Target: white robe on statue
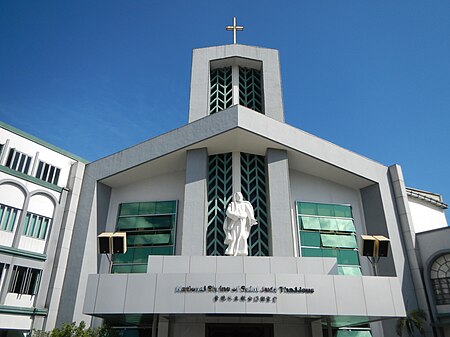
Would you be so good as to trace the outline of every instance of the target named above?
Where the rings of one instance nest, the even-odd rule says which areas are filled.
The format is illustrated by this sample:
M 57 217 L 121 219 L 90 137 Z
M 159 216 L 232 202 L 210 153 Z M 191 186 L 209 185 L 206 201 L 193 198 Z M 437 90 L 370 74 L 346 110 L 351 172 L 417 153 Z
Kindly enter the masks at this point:
M 226 213 L 227 217 L 224 223 L 224 230 L 226 237 L 224 243 L 228 245 L 228 247 L 225 252 L 226 255 L 239 256 L 248 255 L 248 245 L 247 241 L 249 237 L 251 228 L 253 225 L 258 224 L 254 216 L 254 211 L 252 206 L 249 201 L 244 201 L 241 193 L 240 198 L 236 196 L 238 192 L 233 197 L 233 201 L 228 205 Z

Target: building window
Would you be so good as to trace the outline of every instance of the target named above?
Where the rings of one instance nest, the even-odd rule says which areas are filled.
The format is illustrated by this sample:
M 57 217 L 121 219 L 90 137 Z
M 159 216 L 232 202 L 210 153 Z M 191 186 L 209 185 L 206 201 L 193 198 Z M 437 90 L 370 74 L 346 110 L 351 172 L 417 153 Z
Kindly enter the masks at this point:
M 437 305 L 450 304 L 450 253 L 439 256 L 433 263 L 431 267 L 430 276 L 434 291 L 436 302 Z
M 361 271 L 354 226 L 351 206 L 343 205 L 301 202 L 296 203 L 298 221 L 300 232 L 301 255 L 304 257 L 333 257 L 337 258 L 339 275 L 362 275 Z
M 1 204 L 0 205 L 0 229 L 5 231 L 12 232 L 13 232 L 15 225 L 20 214 L 20 210 L 12 207 Z
M 8 267 L 8 265 L 4 263 L 0 263 L 0 288 L 1 290 L 4 280 L 4 279 L 6 275 L 6 271 Z
M 39 161 L 39 162 L 36 174 L 36 178 L 43 180 L 52 184 L 57 185 L 60 173 L 60 169 L 56 167 L 42 161 Z
M 119 208 L 119 214 L 116 231 L 127 232 L 127 252 L 124 254 L 113 254 L 113 260 L 112 273 L 145 273 L 147 270 L 148 255 L 174 255 L 174 248 L 177 212 L 177 201 L 158 201 L 156 202 L 147 202 L 125 203 L 121 204 Z
M 226 216 L 226 209 L 232 197 L 232 153 L 225 153 L 223 154 L 211 155 L 208 159 L 208 222 L 206 238 L 206 254 L 209 256 L 223 256 L 225 252 L 225 235 L 223 230 L 223 226 Z
M 8 156 L 5 166 L 17 171 L 21 172 L 25 174 L 28 174 L 31 162 L 31 156 L 29 156 L 14 149 L 11 149 Z
M 232 105 L 232 67 L 227 67 L 225 68 L 215 69 L 211 70 L 210 75 L 210 104 L 209 113 L 213 114 L 226 109 Z
M 254 154 L 241 153 L 240 157 L 241 191 L 245 200 L 249 201 L 253 207 L 255 212 L 255 216 L 259 225 L 251 227 L 250 235 L 248 240 L 249 252 L 249 256 L 269 256 L 269 229 L 267 204 L 266 177 L 266 172 L 265 157 Z
M 263 112 L 263 101 L 262 90 L 261 71 L 256 69 L 249 68 L 243 67 L 239 67 L 239 104 L 246 107 L 261 113 Z
M 49 218 L 28 212 L 25 217 L 23 231 L 23 235 L 34 238 L 45 240 L 48 228 L 50 227 L 51 222 L 51 218 Z
M 12 293 L 28 295 L 36 295 L 39 287 L 41 275 L 41 270 L 19 266 L 14 266 L 13 268 L 11 280 L 9 288 L 9 292 Z

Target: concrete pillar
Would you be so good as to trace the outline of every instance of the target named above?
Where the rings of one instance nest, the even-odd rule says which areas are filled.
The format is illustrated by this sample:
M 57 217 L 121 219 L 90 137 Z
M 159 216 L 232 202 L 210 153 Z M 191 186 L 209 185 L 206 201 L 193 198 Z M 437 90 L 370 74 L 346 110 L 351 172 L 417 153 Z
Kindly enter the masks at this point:
M 295 256 L 293 227 L 292 223 L 291 210 L 289 168 L 287 154 L 286 150 L 267 149 L 266 155 L 267 175 L 267 187 L 269 211 L 269 220 L 271 231 L 271 247 L 273 256 Z
M 181 229 L 181 255 L 192 255 L 197 256 L 204 255 L 205 249 L 206 225 L 206 219 L 208 164 L 208 154 L 206 148 L 187 151 L 186 166 L 186 178 L 184 200 L 184 208 L 183 219 Z

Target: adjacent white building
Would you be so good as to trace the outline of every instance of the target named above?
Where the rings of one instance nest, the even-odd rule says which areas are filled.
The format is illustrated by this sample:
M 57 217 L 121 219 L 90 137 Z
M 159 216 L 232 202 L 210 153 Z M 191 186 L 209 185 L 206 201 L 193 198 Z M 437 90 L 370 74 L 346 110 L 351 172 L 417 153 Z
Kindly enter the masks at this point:
M 7 336 L 27 333 L 31 328 L 44 329 L 52 329 L 55 325 L 55 314 L 59 309 L 60 296 L 73 229 L 75 215 L 86 161 L 8 125 L 0 122 L 0 336 Z

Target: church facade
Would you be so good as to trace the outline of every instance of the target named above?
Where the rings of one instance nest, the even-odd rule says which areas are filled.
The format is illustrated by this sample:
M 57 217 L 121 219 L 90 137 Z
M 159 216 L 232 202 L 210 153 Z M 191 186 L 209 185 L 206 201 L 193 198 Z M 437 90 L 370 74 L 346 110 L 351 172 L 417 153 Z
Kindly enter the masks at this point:
M 67 309 L 58 313 L 57 322 L 102 319 L 127 333 L 154 336 L 336 336 L 392 336 L 396 319 L 406 315 L 407 310 L 427 307 L 426 294 L 421 280 L 420 267 L 415 255 L 407 193 L 399 165 L 385 166 L 285 124 L 278 51 L 271 49 L 234 44 L 193 50 L 189 120 L 187 125 L 87 165 L 63 290 L 62 301 Z M 224 231 L 225 210 L 234 192 L 240 192 L 253 207 L 258 224 L 252 227 L 248 243 L 249 256 L 225 256 Z M 388 236 L 391 244 L 388 256 L 380 259 L 376 276 L 367 259 L 358 253 L 359 237 L 363 234 Z M 126 232 L 127 248 L 126 254 L 113 254 L 111 262 L 97 252 L 97 235 L 103 232 Z

